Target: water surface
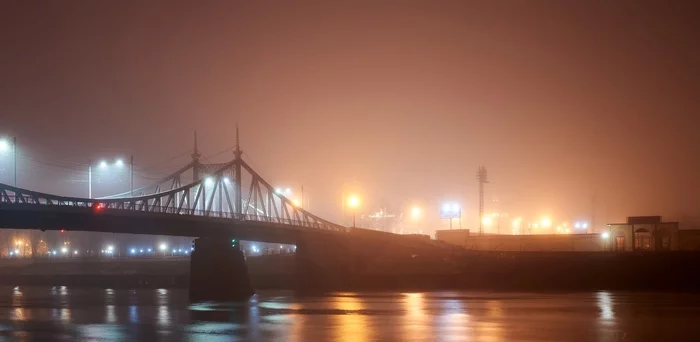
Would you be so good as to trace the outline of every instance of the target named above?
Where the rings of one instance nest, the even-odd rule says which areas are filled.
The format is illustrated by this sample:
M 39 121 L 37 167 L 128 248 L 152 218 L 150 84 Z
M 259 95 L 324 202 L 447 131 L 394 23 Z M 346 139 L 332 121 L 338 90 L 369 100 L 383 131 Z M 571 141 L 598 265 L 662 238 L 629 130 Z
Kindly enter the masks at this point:
M 92 289 L 60 287 L 0 287 L 0 341 L 254 341 L 259 340 L 284 341 L 480 341 L 700 341 L 700 294 L 640 293 L 620 293 L 610 292 L 545 294 L 541 293 L 437 292 L 417 293 L 337 293 L 325 296 L 300 297 L 290 292 L 262 292 L 245 304 L 221 303 L 189 304 L 186 290 L 157 289 L 151 290 Z

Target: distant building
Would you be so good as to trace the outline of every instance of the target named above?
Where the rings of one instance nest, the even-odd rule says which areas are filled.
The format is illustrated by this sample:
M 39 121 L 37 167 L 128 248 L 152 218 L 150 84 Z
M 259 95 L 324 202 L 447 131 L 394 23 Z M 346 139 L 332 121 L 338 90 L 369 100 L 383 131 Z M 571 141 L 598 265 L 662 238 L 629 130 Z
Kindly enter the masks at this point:
M 679 230 L 679 222 L 663 222 L 661 216 L 643 216 L 641 217 L 628 217 L 627 222 L 623 223 L 608 224 L 606 230 L 600 234 L 544 234 L 522 235 L 472 235 L 468 229 L 458 230 L 437 230 L 436 235 L 437 240 L 471 250 L 492 251 L 599 251 L 627 252 L 640 251 L 654 252 L 659 251 L 693 250 L 700 251 L 700 230 Z
M 679 224 L 676 222 L 662 222 L 661 216 L 642 216 L 640 217 L 628 217 L 627 222 L 607 225 L 609 230 L 610 246 L 611 250 L 620 252 L 629 251 L 666 251 L 679 249 Z

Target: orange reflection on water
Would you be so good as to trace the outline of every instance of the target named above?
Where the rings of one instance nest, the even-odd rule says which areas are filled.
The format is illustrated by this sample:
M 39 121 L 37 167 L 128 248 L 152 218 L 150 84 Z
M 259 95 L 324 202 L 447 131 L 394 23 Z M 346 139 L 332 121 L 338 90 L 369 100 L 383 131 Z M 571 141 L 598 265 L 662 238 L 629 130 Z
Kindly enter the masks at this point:
M 402 308 L 406 313 L 402 315 L 404 322 L 401 324 L 405 327 L 401 330 L 405 334 L 401 340 L 430 340 L 432 333 L 432 324 L 430 321 L 431 317 L 425 313 L 426 303 L 425 294 L 421 293 L 405 293 L 402 302 Z
M 62 308 L 60 311 L 60 319 L 65 323 L 69 323 L 71 320 L 71 313 L 70 309 L 66 308 Z
M 487 310 L 487 317 L 483 317 L 474 323 L 474 329 L 476 337 L 475 341 L 484 342 L 499 342 L 506 341 L 504 334 L 502 323 L 504 319 L 503 315 L 502 302 L 499 300 L 491 300 L 484 302 Z
M 440 299 L 440 310 L 435 319 L 439 330 L 438 333 L 438 339 L 448 340 L 452 340 L 459 336 L 458 340 L 463 340 L 468 338 L 474 333 L 471 331 L 470 318 L 466 311 L 466 303 L 459 300 L 451 299 Z
M 22 308 L 18 307 L 13 309 L 10 316 L 12 321 L 30 321 L 31 319 L 30 311 L 24 312 L 26 311 Z
M 338 340 L 363 342 L 364 341 L 370 340 L 371 331 L 367 317 L 361 312 L 365 306 L 359 298 L 353 294 L 342 294 L 334 298 L 334 303 L 333 308 L 342 311 L 335 316 L 337 320 L 338 330 Z

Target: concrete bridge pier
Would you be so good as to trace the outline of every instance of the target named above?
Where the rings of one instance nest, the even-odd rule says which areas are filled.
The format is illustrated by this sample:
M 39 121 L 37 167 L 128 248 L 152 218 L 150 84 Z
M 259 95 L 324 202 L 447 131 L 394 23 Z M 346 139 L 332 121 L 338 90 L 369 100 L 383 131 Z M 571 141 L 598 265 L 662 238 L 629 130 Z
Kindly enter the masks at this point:
M 197 238 L 195 242 L 190 261 L 190 301 L 246 301 L 253 296 L 254 291 L 250 283 L 248 272 L 243 253 L 236 239 L 214 238 Z

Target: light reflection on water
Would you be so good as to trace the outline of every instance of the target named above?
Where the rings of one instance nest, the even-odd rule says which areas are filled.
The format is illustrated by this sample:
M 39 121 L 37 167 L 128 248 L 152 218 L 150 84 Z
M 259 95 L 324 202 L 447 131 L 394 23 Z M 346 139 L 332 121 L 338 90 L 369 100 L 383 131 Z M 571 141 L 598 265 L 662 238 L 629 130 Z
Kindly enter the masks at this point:
M 665 340 L 684 340 L 682 336 L 698 336 L 700 329 L 695 322 L 700 312 L 700 294 L 659 294 L 605 292 L 561 294 L 540 294 L 453 292 L 411 293 L 340 293 L 311 297 L 299 297 L 290 292 L 260 293 L 247 303 L 189 303 L 186 290 L 161 289 L 147 290 L 95 289 L 78 289 L 62 287 L 23 287 L 0 287 L 0 340 L 5 336 L 21 339 L 53 341 L 70 340 L 127 341 L 133 340 L 244 341 L 267 340 L 300 341 L 334 340 L 355 341 L 477 341 L 604 340 L 654 341 L 653 336 L 664 336 Z M 648 333 L 651 325 L 654 333 Z

